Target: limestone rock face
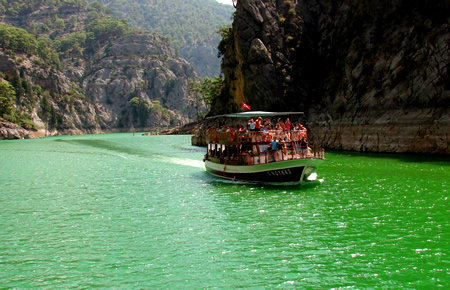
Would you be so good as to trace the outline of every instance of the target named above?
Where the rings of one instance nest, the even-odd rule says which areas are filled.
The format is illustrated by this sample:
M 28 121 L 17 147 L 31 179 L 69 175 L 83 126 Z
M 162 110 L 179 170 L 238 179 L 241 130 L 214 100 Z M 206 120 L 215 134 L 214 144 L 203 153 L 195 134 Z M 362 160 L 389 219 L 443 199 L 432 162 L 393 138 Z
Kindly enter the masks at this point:
M 93 133 L 105 131 L 126 130 L 137 128 L 156 130 L 166 129 L 188 123 L 196 118 L 194 103 L 188 97 L 189 81 L 197 78 L 193 68 L 186 60 L 176 57 L 167 40 L 149 33 L 137 33 L 122 37 L 98 50 L 92 57 L 92 62 L 71 62 L 63 59 L 64 72 L 50 67 L 43 67 L 34 62 L 33 56 L 21 55 L 10 56 L 0 50 L 0 70 L 7 80 L 19 80 L 39 89 L 20 99 L 16 107 L 30 115 L 33 121 L 37 126 L 37 130 L 15 129 L 2 123 L 1 139 L 8 138 L 25 138 L 59 134 L 72 134 Z
M 94 57 L 95 61 L 83 81 L 83 85 L 85 93 L 95 106 L 101 126 L 107 128 L 120 128 L 139 127 L 166 128 L 187 123 L 195 118 L 194 104 L 188 100 L 189 80 L 193 80 L 196 76 L 191 65 L 184 60 L 176 57 L 168 42 L 156 35 L 136 33 L 122 37 L 110 46 L 98 51 Z
M 7 139 L 24 139 L 28 137 L 29 132 L 23 128 L 16 124 L 7 121 L 1 118 L 0 119 L 0 140 Z
M 322 105 L 309 109 L 309 117 L 312 136 L 317 142 L 329 147 L 364 151 L 429 153 L 450 154 L 450 97 L 448 83 L 448 72 L 450 36 L 447 15 L 443 11 L 449 11 L 448 4 L 414 1 L 406 3 L 395 1 L 390 5 L 371 0 L 367 6 L 355 1 L 346 4 L 340 3 L 334 7 L 324 9 L 323 1 L 319 1 L 319 6 L 310 6 L 311 12 L 317 15 L 321 37 L 319 44 L 327 73 L 322 86 L 323 90 Z M 319 24 L 327 22 L 332 15 L 334 26 Z M 321 128 L 321 122 L 327 126 Z M 328 116 L 322 114 L 326 110 Z
M 101 131 L 95 117 L 95 110 L 93 105 L 89 102 L 80 94 L 74 93 L 76 86 L 62 72 L 55 69 L 38 65 L 33 63 L 32 59 L 24 55 L 16 56 L 16 60 L 21 58 L 21 61 L 16 61 L 10 56 L 0 50 L 0 70 L 5 78 L 12 80 L 16 80 L 20 79 L 23 85 L 31 91 L 25 96 L 21 96 L 18 102 L 22 112 L 30 115 L 31 119 L 37 126 L 36 130 L 28 130 L 16 124 L 3 120 L 0 124 L 0 139 L 19 139 L 41 137 L 46 135 L 61 134 L 68 134 L 93 133 Z M 31 90 L 32 85 L 35 88 L 40 88 L 38 92 Z M 47 131 L 46 128 L 51 123 L 52 130 Z
M 230 39 L 226 46 L 226 52 L 222 64 L 222 69 L 231 99 L 227 100 L 228 105 L 222 106 L 226 108 L 233 107 L 237 109 L 242 101 L 253 105 L 252 108 L 266 110 L 286 110 L 286 108 L 305 109 L 315 96 L 319 83 L 317 68 L 320 64 L 318 60 L 317 42 L 313 41 L 317 36 L 311 28 L 311 34 L 304 33 L 306 29 L 306 21 L 313 20 L 302 16 L 303 1 L 245 1 L 238 1 Z
M 450 154 L 450 103 L 448 70 L 450 37 L 448 18 L 449 4 L 445 1 L 375 1 L 275 0 L 239 0 L 222 65 L 227 90 L 227 94 L 213 106 L 213 113 L 239 109 L 241 101 L 258 110 L 305 111 L 311 141 L 329 148 L 348 150 L 383 152 L 405 152 Z
M 29 32 L 31 38 L 37 34 L 45 40 L 48 36 L 54 42 L 59 57 L 58 62 L 49 62 L 40 57 L 36 51 L 31 50 L 25 54 L 21 49 L 4 47 L 0 48 L 0 82 L 5 82 L 7 87 L 12 87 L 8 103 L 14 103 L 14 113 L 21 118 L 10 115 L 1 115 L 11 121 L 18 120 L 30 137 L 48 134 L 68 134 L 91 133 L 106 131 L 149 130 L 167 129 L 190 122 L 196 118 L 195 100 L 189 98 L 189 82 L 197 77 L 192 66 L 185 60 L 176 56 L 167 39 L 151 33 L 132 32 L 123 27 L 115 32 L 115 24 L 106 28 L 114 31 L 107 35 L 90 26 L 99 19 L 108 19 L 107 11 L 89 6 L 86 1 L 67 2 L 63 1 L 50 5 L 41 1 L 29 1 L 23 5 L 20 13 L 12 13 L 7 9 L 0 11 L 1 23 L 22 28 Z M 1 138 L 10 138 L 19 134 L 5 134 Z M 51 26 L 57 21 L 61 25 Z M 87 35 L 88 40 L 82 40 Z

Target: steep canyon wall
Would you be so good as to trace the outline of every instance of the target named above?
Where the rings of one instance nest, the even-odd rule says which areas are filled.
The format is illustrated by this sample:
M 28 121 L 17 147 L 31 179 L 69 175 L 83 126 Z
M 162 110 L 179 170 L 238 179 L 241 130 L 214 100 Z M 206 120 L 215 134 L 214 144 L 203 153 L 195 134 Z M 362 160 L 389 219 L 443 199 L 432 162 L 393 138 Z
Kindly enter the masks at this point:
M 227 91 L 213 106 L 213 114 L 238 109 L 241 102 L 246 102 L 257 110 L 302 111 L 306 113 L 311 142 L 335 149 L 380 152 L 401 152 L 450 154 L 450 105 L 448 68 L 449 62 L 449 1 L 368 1 L 280 0 L 273 1 L 255 0 L 238 0 L 233 25 L 226 40 L 226 50 L 222 65 Z

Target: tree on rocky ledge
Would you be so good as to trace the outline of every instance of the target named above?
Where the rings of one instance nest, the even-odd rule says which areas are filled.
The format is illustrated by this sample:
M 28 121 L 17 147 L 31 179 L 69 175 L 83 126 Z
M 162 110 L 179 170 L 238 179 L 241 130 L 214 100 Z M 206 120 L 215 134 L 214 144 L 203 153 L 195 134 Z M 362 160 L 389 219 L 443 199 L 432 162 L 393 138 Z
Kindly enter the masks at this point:
M 12 121 L 12 120 L 14 113 L 14 109 L 15 91 L 13 87 L 9 84 L 5 82 L 1 81 L 0 82 L 0 117 L 1 117 L 7 120 Z
M 219 77 L 212 78 L 208 77 L 198 78 L 197 81 L 191 81 L 189 90 L 196 107 L 197 113 L 197 119 L 204 117 L 201 112 L 208 111 L 213 101 L 219 97 L 224 87 L 224 81 Z M 206 106 L 206 110 L 201 109 Z

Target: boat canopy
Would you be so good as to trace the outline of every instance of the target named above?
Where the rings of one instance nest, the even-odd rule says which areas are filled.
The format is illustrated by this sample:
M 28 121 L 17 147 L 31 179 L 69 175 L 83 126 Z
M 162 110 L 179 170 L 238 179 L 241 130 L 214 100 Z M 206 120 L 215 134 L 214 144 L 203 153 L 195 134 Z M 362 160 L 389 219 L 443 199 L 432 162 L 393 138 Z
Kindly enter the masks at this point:
M 242 118 L 263 117 L 272 117 L 276 116 L 297 115 L 304 115 L 304 113 L 302 112 L 277 112 L 257 111 L 246 111 L 246 112 L 218 115 L 209 117 L 206 119 L 219 118 Z

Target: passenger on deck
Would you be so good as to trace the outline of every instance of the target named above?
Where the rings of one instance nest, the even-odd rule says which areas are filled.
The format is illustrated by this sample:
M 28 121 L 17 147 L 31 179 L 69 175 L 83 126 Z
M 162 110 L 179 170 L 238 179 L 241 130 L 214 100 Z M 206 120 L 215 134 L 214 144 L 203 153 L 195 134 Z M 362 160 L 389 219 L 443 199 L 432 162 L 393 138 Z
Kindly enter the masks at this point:
M 285 130 L 284 129 L 284 125 L 285 126 L 282 120 L 280 119 L 282 118 L 278 119 L 276 126 L 276 130 L 281 131 Z
M 276 138 L 273 138 L 271 142 L 270 141 L 271 146 L 270 149 L 272 150 L 270 150 L 272 154 L 271 154 L 272 156 L 270 157 L 272 157 L 270 161 L 276 161 L 278 160 L 277 155 L 278 142 Z
M 291 129 L 291 124 L 289 118 L 287 118 L 285 124 L 285 129 L 284 127 L 285 131 L 290 131 Z
M 263 125 L 263 127 L 267 130 L 271 130 L 271 123 L 269 119 L 267 118 L 265 118 Z
M 306 140 L 307 138 L 307 131 L 306 127 L 304 127 L 301 123 L 300 125 L 300 130 L 302 134 L 302 135 Z
M 250 119 L 248 123 L 248 127 L 249 131 L 254 131 L 255 129 L 255 123 L 253 119 L 254 118 Z
M 227 126 L 225 132 L 234 132 L 235 130 L 233 127 L 229 126 Z
M 261 133 L 261 122 L 262 118 L 260 117 L 259 116 L 255 122 L 255 131 L 257 132 L 255 138 L 257 142 L 261 142 L 262 141 L 262 137 L 260 131 Z
M 238 125 L 238 131 L 240 135 L 241 133 L 242 137 L 244 135 L 246 131 L 244 126 L 242 125 Z
M 288 141 L 292 140 L 291 135 L 291 130 L 290 132 L 292 125 L 289 119 L 290 118 L 287 118 L 285 124 L 285 128 L 284 130 Z
M 233 126 L 228 126 L 226 130 L 227 135 L 233 143 L 236 139 L 236 131 Z
M 276 151 L 278 143 L 277 139 L 275 138 L 269 143 L 271 143 L 271 147 L 272 151 Z
M 308 150 L 308 144 L 305 138 L 302 138 L 301 142 L 300 143 L 301 153 L 303 158 L 305 158 L 307 156 Z
M 262 118 L 260 117 L 259 116 L 255 122 L 255 131 L 260 131 L 261 129 L 261 122 Z

